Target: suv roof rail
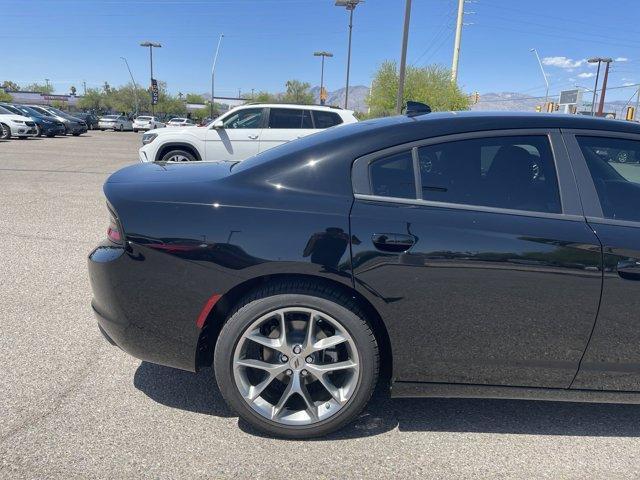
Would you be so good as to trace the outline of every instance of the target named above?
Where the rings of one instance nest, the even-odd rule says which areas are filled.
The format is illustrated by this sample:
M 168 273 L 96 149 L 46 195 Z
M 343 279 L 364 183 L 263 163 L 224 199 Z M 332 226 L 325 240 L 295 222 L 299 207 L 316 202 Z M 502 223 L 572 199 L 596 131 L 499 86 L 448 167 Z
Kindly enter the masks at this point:
M 405 115 L 411 117 L 431 113 L 431 108 L 426 104 L 420 102 L 412 101 L 407 101 Z

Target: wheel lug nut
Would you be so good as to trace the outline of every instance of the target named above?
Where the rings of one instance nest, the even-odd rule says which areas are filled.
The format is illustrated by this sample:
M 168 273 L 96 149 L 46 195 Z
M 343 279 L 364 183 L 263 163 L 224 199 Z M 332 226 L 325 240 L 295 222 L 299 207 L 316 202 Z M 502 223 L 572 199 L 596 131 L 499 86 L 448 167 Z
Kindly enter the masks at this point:
M 288 361 L 288 357 L 286 355 L 282 354 L 280 357 L 280 359 L 282 363 L 286 363 Z
M 293 353 L 297 355 L 297 354 L 301 353 L 302 347 L 299 345 L 295 345 L 293 348 Z
M 287 369 L 285 373 L 288 375 L 292 375 L 293 371 L 291 369 Z
M 314 361 L 312 356 L 308 356 L 307 358 L 306 356 L 306 360 L 305 358 L 306 363 L 313 363 L 313 361 Z
M 301 375 L 303 376 L 307 376 L 308 374 L 307 370 L 302 369 L 304 370 L 301 371 Z

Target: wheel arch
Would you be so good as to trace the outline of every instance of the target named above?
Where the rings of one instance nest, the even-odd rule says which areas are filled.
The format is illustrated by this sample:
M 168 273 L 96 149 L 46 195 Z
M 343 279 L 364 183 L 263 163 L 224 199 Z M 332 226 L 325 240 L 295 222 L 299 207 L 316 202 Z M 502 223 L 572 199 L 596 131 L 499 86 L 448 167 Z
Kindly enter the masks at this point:
M 201 161 L 203 160 L 198 149 L 191 143 L 170 141 L 159 148 L 156 154 L 154 162 L 160 161 L 165 154 L 172 150 L 177 148 L 186 150 L 194 156 L 197 160 Z
M 237 285 L 221 296 L 205 320 L 198 342 L 196 354 L 196 369 L 212 365 L 214 347 L 219 334 L 230 313 L 240 300 L 251 291 L 266 284 L 286 280 L 304 280 L 318 282 L 341 291 L 355 299 L 358 305 L 362 310 L 373 331 L 377 341 L 380 355 L 380 379 L 389 380 L 391 376 L 393 359 L 389 334 L 385 324 L 376 308 L 361 294 L 354 288 L 332 279 L 306 274 L 293 274 L 282 273 L 255 277 Z

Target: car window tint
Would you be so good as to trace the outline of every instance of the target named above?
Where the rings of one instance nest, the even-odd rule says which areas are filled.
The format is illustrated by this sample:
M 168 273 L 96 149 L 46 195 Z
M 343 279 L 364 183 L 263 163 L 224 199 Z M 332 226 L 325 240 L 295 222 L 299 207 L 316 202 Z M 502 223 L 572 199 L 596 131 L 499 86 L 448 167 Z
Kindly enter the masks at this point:
M 315 128 L 320 129 L 328 128 L 342 123 L 342 119 L 337 113 L 333 112 L 314 110 L 313 112 L 313 116 L 315 124 Z
M 546 136 L 507 136 L 464 140 L 422 147 L 418 148 L 423 200 L 551 213 L 561 213 L 561 205 L 555 166 L 549 142 Z
M 253 128 L 262 128 L 263 108 L 256 108 L 254 109 L 243 109 L 236 112 L 224 119 L 223 125 L 225 129 L 236 129 L 240 128 L 244 129 Z
M 602 208 L 605 218 L 624 220 L 640 221 L 640 141 L 615 138 L 578 136 L 577 139 L 594 182 Z
M 308 115 L 308 111 L 300 109 L 272 108 L 271 107 L 269 115 L 269 128 L 276 129 L 290 129 L 313 128 L 311 120 Z
M 411 150 L 410 150 L 379 159 L 371 163 L 369 167 L 369 176 L 371 184 L 371 190 L 374 195 L 389 197 L 406 198 L 416 198 L 415 182 L 413 166 L 413 160 Z

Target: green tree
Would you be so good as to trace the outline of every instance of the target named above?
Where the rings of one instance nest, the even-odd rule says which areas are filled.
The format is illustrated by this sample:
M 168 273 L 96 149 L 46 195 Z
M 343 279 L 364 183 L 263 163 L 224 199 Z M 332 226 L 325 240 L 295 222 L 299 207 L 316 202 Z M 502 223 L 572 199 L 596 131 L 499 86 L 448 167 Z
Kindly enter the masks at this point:
M 43 94 L 52 94 L 54 90 L 54 89 L 52 85 L 42 84 L 35 82 L 24 87 L 26 91 L 37 92 L 39 92 Z
M 198 94 L 188 93 L 185 98 L 186 103 L 195 104 L 205 104 L 206 102 L 205 98 L 203 96 Z
M 100 112 L 106 111 L 108 108 L 108 104 L 106 95 L 103 91 L 99 89 L 89 88 L 84 96 L 79 99 L 78 104 L 79 107 L 84 110 L 88 110 Z
M 314 104 L 314 97 L 310 90 L 310 84 L 306 82 L 302 82 L 298 80 L 290 80 L 286 82 L 286 93 L 282 97 L 282 102 L 286 103 L 303 104 Z
M 7 80 L 5 80 L 0 87 L 7 91 L 20 91 L 20 86 L 15 82 Z
M 261 91 L 254 95 L 254 96 L 252 100 L 253 102 L 262 103 L 277 103 L 279 99 L 278 99 L 276 95 L 270 93 L 265 91 Z
M 469 108 L 469 97 L 459 89 L 458 85 L 451 81 L 451 74 L 449 70 L 436 64 L 424 67 L 407 66 L 403 102 L 410 100 L 422 102 L 430 106 L 433 111 L 465 110 Z M 374 117 L 391 115 L 395 114 L 396 98 L 399 80 L 396 63 L 392 61 L 385 61 L 375 74 L 368 103 L 371 111 L 370 116 Z
M 6 93 L 4 89 L 0 89 L 0 101 L 5 102 L 9 102 L 13 101 L 13 100 L 12 96 L 8 93 Z

